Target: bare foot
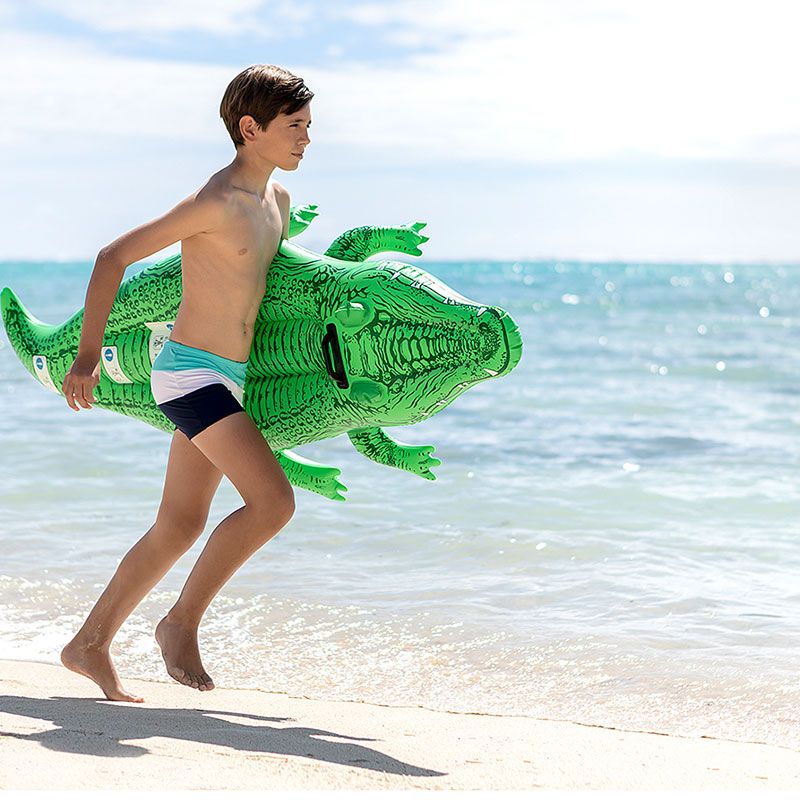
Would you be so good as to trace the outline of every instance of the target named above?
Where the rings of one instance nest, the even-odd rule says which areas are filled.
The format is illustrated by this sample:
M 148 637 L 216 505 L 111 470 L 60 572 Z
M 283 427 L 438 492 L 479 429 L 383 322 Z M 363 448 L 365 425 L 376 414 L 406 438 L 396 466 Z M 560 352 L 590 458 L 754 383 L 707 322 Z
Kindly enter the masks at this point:
M 213 681 L 205 671 L 201 662 L 197 638 L 197 629 L 171 620 L 168 615 L 158 623 L 155 632 L 155 637 L 161 649 L 163 658 L 169 675 L 182 684 L 204 691 L 214 689 Z
M 104 693 L 107 699 L 118 701 L 139 702 L 144 702 L 143 698 L 132 695 L 123 689 L 108 650 L 87 647 L 74 639 L 62 649 L 60 656 L 62 664 L 69 669 L 94 681 Z

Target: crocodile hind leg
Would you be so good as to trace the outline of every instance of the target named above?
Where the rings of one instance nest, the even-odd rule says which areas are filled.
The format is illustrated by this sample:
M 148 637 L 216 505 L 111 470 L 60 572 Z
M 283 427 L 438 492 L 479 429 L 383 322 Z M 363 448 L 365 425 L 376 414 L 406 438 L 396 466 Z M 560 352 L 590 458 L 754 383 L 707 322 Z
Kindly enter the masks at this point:
M 300 488 L 315 492 L 330 499 L 341 501 L 347 500 L 341 493 L 347 491 L 347 487 L 336 479 L 342 470 L 335 467 L 318 463 L 303 457 L 287 449 L 288 450 L 275 451 L 275 455 L 291 484 Z
M 436 476 L 431 472 L 431 468 L 439 465 L 441 461 L 429 455 L 436 449 L 433 445 L 425 445 L 419 446 L 407 444 L 394 440 L 379 427 L 369 427 L 350 430 L 348 434 L 350 440 L 357 451 L 368 458 L 383 465 L 396 467 L 405 470 L 429 480 L 435 480 Z

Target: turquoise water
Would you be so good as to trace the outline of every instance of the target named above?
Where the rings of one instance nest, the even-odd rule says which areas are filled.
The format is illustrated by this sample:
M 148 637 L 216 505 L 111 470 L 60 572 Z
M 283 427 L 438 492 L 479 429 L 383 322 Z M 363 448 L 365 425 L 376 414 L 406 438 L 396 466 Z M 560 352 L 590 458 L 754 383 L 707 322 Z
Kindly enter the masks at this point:
M 525 336 L 522 362 L 508 377 L 476 386 L 426 423 L 392 431 L 403 442 L 435 445 L 442 463 L 433 482 L 366 461 L 342 437 L 298 449 L 302 456 L 341 467 L 349 501 L 339 504 L 297 489 L 297 512 L 289 524 L 230 580 L 208 610 L 199 635 L 205 666 L 219 686 L 259 687 L 301 695 L 482 712 L 522 714 L 637 729 L 800 745 L 797 649 L 800 639 L 800 494 L 796 485 L 800 423 L 800 269 L 789 265 L 424 262 L 420 265 L 469 298 L 507 308 Z M 24 371 L 3 334 L 0 340 L 0 656 L 58 663 L 58 651 L 76 631 L 124 554 L 152 524 L 161 495 L 169 441 L 167 434 L 103 410 L 74 412 Z M 214 525 L 242 502 L 225 479 L 212 506 L 207 532 L 124 624 L 111 650 L 122 676 L 168 680 L 152 635 L 155 625 L 174 600 Z M 83 304 L 90 264 L 0 263 L 0 286 L 10 285 L 38 318 L 59 323 Z

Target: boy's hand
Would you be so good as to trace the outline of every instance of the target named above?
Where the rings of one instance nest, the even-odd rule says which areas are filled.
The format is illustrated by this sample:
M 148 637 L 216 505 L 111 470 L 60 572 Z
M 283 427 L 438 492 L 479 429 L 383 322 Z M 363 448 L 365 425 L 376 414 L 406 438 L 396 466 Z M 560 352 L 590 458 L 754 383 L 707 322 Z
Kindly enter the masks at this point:
M 93 388 L 99 384 L 100 362 L 97 357 L 89 357 L 78 355 L 66 375 L 62 384 L 62 392 L 65 396 L 68 404 L 73 410 L 78 411 L 78 404 L 87 409 L 92 408 L 91 403 L 96 402 L 94 397 Z

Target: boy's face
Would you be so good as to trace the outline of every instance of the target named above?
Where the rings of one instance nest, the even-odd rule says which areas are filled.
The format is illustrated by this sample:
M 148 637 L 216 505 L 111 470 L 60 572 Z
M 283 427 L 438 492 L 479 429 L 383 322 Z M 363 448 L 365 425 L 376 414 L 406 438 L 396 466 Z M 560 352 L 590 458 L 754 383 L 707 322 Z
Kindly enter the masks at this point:
M 288 171 L 297 169 L 305 149 L 310 143 L 309 129 L 311 122 L 310 102 L 292 114 L 279 113 L 277 117 L 270 121 L 263 131 L 250 115 L 243 117 L 241 124 L 245 138 L 245 146 L 279 168 Z

